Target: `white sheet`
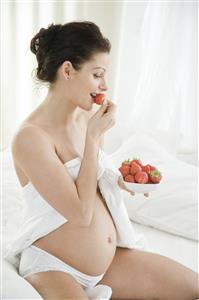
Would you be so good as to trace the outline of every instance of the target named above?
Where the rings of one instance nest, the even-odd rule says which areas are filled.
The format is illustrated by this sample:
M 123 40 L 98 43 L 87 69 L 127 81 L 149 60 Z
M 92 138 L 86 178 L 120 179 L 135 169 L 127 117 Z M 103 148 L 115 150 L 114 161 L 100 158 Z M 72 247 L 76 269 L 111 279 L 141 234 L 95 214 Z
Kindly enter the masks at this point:
M 163 255 L 175 260 L 180 263 L 193 270 L 194 271 L 198 272 L 198 258 L 199 242 L 191 240 L 178 236 L 147 226 L 133 222 L 135 230 L 139 233 L 142 233 L 146 237 L 148 244 L 149 251 Z

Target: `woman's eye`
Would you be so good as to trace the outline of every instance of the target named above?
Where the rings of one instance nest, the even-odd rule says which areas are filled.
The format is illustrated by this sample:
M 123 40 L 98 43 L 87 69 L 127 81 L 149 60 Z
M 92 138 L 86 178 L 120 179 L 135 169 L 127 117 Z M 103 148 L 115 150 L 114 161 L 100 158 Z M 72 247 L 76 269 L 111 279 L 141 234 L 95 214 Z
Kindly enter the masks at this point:
M 96 78 L 100 78 L 104 75 L 95 74 L 94 73 L 94 77 Z

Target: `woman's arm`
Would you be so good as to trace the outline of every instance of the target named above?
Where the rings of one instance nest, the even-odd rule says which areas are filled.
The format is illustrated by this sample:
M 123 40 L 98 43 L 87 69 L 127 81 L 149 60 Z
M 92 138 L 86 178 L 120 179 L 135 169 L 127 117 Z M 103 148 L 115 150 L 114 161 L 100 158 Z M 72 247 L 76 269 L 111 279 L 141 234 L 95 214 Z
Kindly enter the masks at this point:
M 91 110 L 92 111 L 86 112 L 85 117 L 86 117 L 86 121 L 88 124 L 88 120 L 95 114 L 95 112 Z M 100 148 L 103 149 L 104 143 L 104 134 L 102 134 L 100 138 Z
M 100 138 L 100 148 L 103 149 L 104 145 L 104 136 L 103 134 Z
M 96 199 L 97 181 L 98 156 L 98 154 L 100 146 L 100 139 L 98 140 L 94 139 L 90 136 L 87 133 L 86 139 L 84 153 L 78 177 L 76 181 L 76 185 L 79 197 L 83 206 L 83 209 L 85 218 L 84 222 L 85 226 L 89 226 L 92 220 L 93 213 Z
M 115 105 L 110 101 L 107 109 L 107 105 L 101 107 L 96 113 L 90 112 L 87 116 L 87 120 L 88 124 L 84 152 L 78 177 L 76 181 L 76 185 L 79 197 L 81 201 L 84 208 L 85 222 L 86 226 L 89 226 L 92 220 L 96 198 L 97 184 L 98 157 L 99 149 L 102 147 L 103 141 L 104 132 L 113 126 L 114 122 Z M 100 133 L 99 135 L 98 130 Z

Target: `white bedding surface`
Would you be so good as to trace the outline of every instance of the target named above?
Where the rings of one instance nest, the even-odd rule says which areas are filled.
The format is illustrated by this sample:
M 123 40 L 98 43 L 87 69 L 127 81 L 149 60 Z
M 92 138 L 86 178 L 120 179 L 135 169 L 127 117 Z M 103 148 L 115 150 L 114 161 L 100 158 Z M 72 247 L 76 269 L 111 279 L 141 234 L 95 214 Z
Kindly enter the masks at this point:
M 137 232 L 144 234 L 146 238 L 148 243 L 149 251 L 163 255 L 175 260 L 178 262 L 195 271 L 198 272 L 198 257 L 199 243 L 196 241 L 188 239 L 175 235 L 147 226 L 143 225 L 133 222 L 133 225 Z

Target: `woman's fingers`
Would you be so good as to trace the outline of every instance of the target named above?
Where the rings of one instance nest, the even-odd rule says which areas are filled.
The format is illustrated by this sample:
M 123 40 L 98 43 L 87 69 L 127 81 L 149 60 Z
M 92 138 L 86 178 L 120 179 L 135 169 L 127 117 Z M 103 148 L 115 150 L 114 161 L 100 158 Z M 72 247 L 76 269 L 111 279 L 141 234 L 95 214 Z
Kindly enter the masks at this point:
M 129 190 L 129 192 L 133 197 L 135 194 L 135 192 Z M 149 197 L 149 193 L 144 193 L 145 198 L 146 197 Z
M 106 108 L 106 112 L 105 110 L 106 114 L 106 115 L 113 114 L 114 114 L 116 110 L 116 106 L 113 101 L 108 100 L 106 104 L 104 105 Z
M 101 106 L 96 113 L 96 115 L 103 116 L 104 114 L 107 110 L 108 105 L 105 104 L 101 105 Z
M 128 190 L 130 193 L 130 194 L 134 196 L 135 194 L 135 192 Z M 149 193 L 144 193 L 145 198 L 146 197 L 149 197 Z
M 119 176 L 118 181 L 118 183 L 120 187 L 121 188 L 125 190 L 131 194 L 133 197 L 135 194 L 135 192 L 131 190 L 130 190 L 125 186 L 124 181 L 122 176 Z M 144 193 L 145 198 L 146 197 L 149 197 L 149 193 Z

